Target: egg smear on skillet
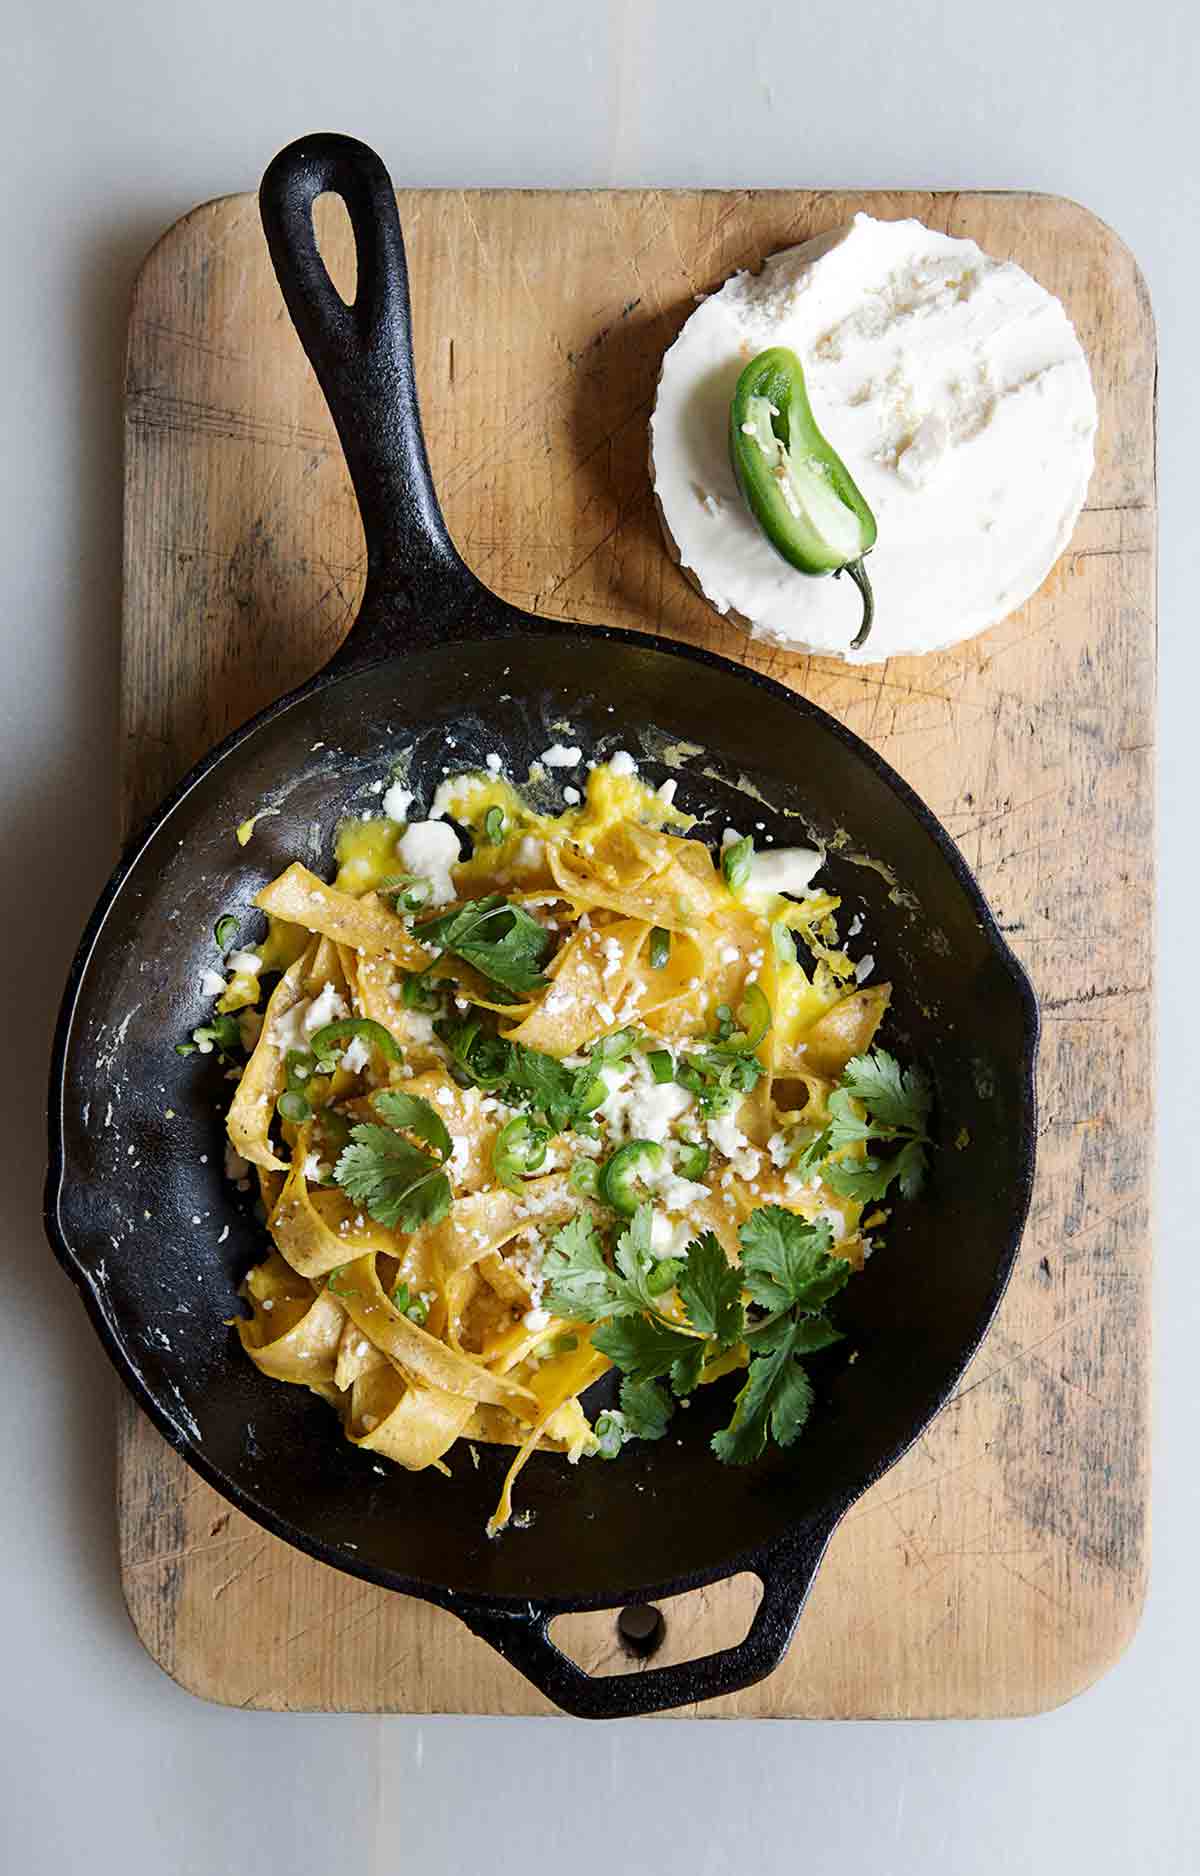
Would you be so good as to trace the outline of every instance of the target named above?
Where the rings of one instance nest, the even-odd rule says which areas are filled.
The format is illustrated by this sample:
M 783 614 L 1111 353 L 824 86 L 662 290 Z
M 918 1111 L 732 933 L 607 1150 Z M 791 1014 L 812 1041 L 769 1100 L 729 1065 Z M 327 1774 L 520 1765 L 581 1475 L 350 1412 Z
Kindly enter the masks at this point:
M 238 950 L 232 916 L 216 928 L 224 967 L 202 983 L 216 1009 L 179 1048 L 223 1055 L 233 1093 L 227 1116 L 229 1174 L 259 1187 L 265 1255 L 245 1280 L 240 1346 L 266 1377 L 319 1394 L 355 1447 L 411 1470 L 471 1463 L 483 1443 L 515 1449 L 489 1533 L 511 1521 L 514 1482 L 533 1451 L 614 1461 L 629 1440 L 657 1440 L 698 1389 L 724 1384 L 727 1424 L 711 1439 L 715 1463 L 743 1465 L 800 1437 L 814 1397 L 808 1358 L 837 1341 L 836 1295 L 876 1247 L 893 1203 L 915 1197 L 927 1173 L 930 1088 L 924 1073 L 875 1043 L 891 997 L 866 954 L 853 961 L 837 935 L 838 899 L 817 884 L 825 856 L 807 848 L 761 850 L 732 828 L 714 852 L 673 802 L 673 783 L 652 790 L 625 751 L 585 769 L 581 750 L 554 745 L 542 760 L 565 783 L 560 814 L 539 814 L 499 772 L 498 760 L 443 782 L 425 819 L 411 818 L 412 794 L 393 783 L 376 813 L 341 825 L 332 884 L 295 862 L 255 897 L 269 924 L 263 943 Z M 615 1368 L 619 1405 L 588 1408 L 589 1390 Z

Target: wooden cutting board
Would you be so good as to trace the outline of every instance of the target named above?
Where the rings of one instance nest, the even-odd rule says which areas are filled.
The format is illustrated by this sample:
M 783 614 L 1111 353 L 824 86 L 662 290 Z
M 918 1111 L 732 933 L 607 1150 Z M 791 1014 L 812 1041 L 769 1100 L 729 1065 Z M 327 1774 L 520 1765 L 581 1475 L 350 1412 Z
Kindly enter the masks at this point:
M 1155 571 L 1155 337 L 1144 286 L 1128 250 L 1084 209 L 1056 198 L 1009 194 L 426 191 L 399 197 L 412 274 L 418 374 L 430 454 L 452 532 L 468 561 L 498 592 L 527 609 L 663 633 L 742 658 L 809 696 L 872 743 L 913 784 L 958 840 L 1039 990 L 1043 1014 L 1039 1175 L 1026 1242 L 1000 1316 L 952 1405 L 840 1527 L 787 1660 L 765 1684 L 695 1710 L 705 1717 L 1003 1715 L 1046 1709 L 1087 1685 L 1117 1658 L 1137 1623 L 1146 1576 Z M 1021 263 L 1063 299 L 1090 358 L 1101 410 L 1097 471 L 1073 543 L 1034 600 L 984 637 L 948 653 L 858 669 L 754 647 L 707 609 L 663 553 L 647 478 L 647 423 L 659 361 L 696 299 L 731 273 L 860 210 L 891 218 L 910 215 Z M 328 659 L 355 613 L 364 574 L 360 528 L 334 431 L 273 282 L 252 195 L 201 206 L 166 234 L 141 269 L 127 351 L 123 769 L 127 821 L 134 823 L 206 747 Z M 167 1672 L 199 1695 L 247 1707 L 546 1714 L 550 1703 L 448 1614 L 352 1580 L 287 1549 L 199 1482 L 126 1399 L 121 1406 L 118 1502 L 123 1583 L 138 1635 Z M 754 1606 L 752 1578 L 683 1599 L 670 1611 L 664 1661 L 738 1639 Z M 557 1637 L 595 1671 L 627 1666 L 608 1614 L 572 1619 Z M 350 278 L 350 243 L 338 203 L 322 228 L 336 276 Z

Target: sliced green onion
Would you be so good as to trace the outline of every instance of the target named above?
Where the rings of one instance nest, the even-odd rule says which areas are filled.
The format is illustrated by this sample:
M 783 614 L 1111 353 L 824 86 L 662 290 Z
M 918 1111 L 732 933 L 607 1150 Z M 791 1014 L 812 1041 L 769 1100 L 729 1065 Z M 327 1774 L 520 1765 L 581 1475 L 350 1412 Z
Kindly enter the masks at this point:
M 652 930 L 649 937 L 648 958 L 650 967 L 656 970 L 664 968 L 669 960 L 671 948 L 671 933 L 664 928 L 656 926 Z
M 646 1278 L 646 1287 L 649 1294 L 655 1296 L 661 1295 L 674 1288 L 685 1267 L 686 1260 L 672 1257 L 662 1259 L 652 1267 Z
M 582 1156 L 573 1161 L 568 1177 L 568 1184 L 571 1190 L 581 1195 L 592 1196 L 596 1194 L 598 1187 L 599 1169 L 595 1161 Z
M 593 1432 L 598 1442 L 596 1456 L 606 1460 L 616 1459 L 629 1436 L 624 1414 L 618 1409 L 606 1409 L 598 1415 L 593 1426 Z
M 676 1065 L 675 1082 L 694 1094 L 700 1094 L 705 1086 L 705 1078 L 701 1068 L 694 1058 L 685 1057 Z
M 503 839 L 505 830 L 505 818 L 502 810 L 499 806 L 495 805 L 488 809 L 484 819 L 484 830 L 487 841 L 492 845 L 499 845 Z
M 421 1296 L 412 1297 L 407 1282 L 400 1282 L 392 1293 L 391 1299 L 395 1308 L 419 1326 L 424 1326 L 428 1318 L 429 1310 L 428 1305 Z M 337 1290 L 336 1294 L 346 1294 Z
M 645 1187 L 645 1174 L 661 1169 L 665 1161 L 664 1148 L 656 1142 L 645 1139 L 635 1139 L 622 1146 L 604 1165 L 600 1173 L 598 1187 L 600 1197 L 614 1210 L 626 1217 L 633 1217 L 642 1196 L 638 1186 Z
M 746 836 L 725 847 L 722 856 L 722 871 L 725 881 L 731 892 L 739 892 L 749 880 L 754 856 L 753 836 Z
M 711 1156 L 711 1150 L 708 1144 L 688 1139 L 682 1142 L 683 1151 L 677 1154 L 675 1169 L 679 1176 L 690 1181 L 699 1181 L 708 1170 Z
M 664 1049 L 657 1049 L 647 1052 L 646 1060 L 655 1082 L 660 1085 L 672 1082 L 675 1077 L 674 1059 L 669 1051 Z
M 492 1151 L 493 1167 L 499 1181 L 511 1191 L 521 1192 L 523 1179 L 543 1166 L 550 1136 L 548 1130 L 537 1126 L 524 1115 L 518 1115 L 508 1122 L 497 1135 Z
M 185 1057 L 197 1051 L 197 1044 L 193 1042 L 186 1042 L 175 1045 L 175 1049 L 178 1054 Z
M 214 929 L 214 935 L 217 946 L 223 953 L 231 947 L 237 935 L 239 928 L 239 921 L 231 915 L 223 915 L 217 922 Z
M 277 1110 L 282 1118 L 294 1125 L 301 1125 L 312 1117 L 312 1108 L 306 1097 L 296 1090 L 286 1090 L 278 1097 Z
M 354 1038 L 359 1038 L 384 1055 L 387 1060 L 399 1064 L 402 1060 L 402 1051 L 388 1030 L 373 1019 L 348 1017 L 331 1022 L 315 1032 L 310 1039 L 313 1053 L 324 1068 L 340 1054 L 342 1045 Z
M 797 953 L 794 935 L 784 920 L 780 919 L 773 922 L 771 926 L 772 938 L 776 957 L 782 963 L 797 963 Z

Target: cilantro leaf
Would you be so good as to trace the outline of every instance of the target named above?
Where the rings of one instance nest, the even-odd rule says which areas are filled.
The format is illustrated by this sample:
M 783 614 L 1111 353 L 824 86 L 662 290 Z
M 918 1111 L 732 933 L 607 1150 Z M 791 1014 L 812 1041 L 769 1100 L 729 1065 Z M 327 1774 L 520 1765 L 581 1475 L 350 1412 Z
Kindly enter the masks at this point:
M 828 1108 L 832 1118 L 828 1130 L 830 1151 L 860 1141 L 867 1141 L 880 1134 L 881 1130 L 870 1118 L 863 1118 L 855 1110 L 854 1100 L 849 1091 L 842 1086 L 829 1095 Z
M 450 912 L 422 921 L 415 930 L 421 943 L 437 945 L 463 959 L 494 983 L 520 995 L 544 987 L 548 981 L 541 969 L 552 947 L 552 938 L 524 907 L 499 895 L 488 895 Z
M 604 1099 L 607 1089 L 589 1064 L 573 1070 L 546 1053 L 506 1041 L 485 1026 L 479 1013 L 463 1019 L 442 1019 L 434 1029 L 449 1051 L 460 1079 L 500 1095 L 509 1106 L 523 1107 L 545 1122 L 554 1133 L 588 1130 L 587 1114 Z
M 790 1342 L 794 1353 L 804 1355 L 819 1351 L 843 1339 L 842 1335 L 823 1313 L 814 1315 L 787 1314 L 771 1318 L 758 1329 L 749 1329 L 745 1339 L 753 1357 L 776 1350 L 784 1341 Z
M 621 1383 L 620 1394 L 621 1410 L 624 1414 L 629 1435 L 648 1440 L 656 1440 L 663 1437 L 674 1410 L 674 1402 L 660 1384 L 652 1380 L 636 1380 L 627 1378 Z
M 711 1344 L 696 1337 L 691 1339 L 688 1346 L 673 1363 L 669 1371 L 672 1389 L 678 1397 L 685 1398 L 691 1395 L 699 1385 L 704 1364 L 710 1352 Z
M 863 1203 L 882 1199 L 894 1181 L 898 1180 L 904 1197 L 912 1198 L 918 1195 L 923 1185 L 927 1167 L 927 1154 L 925 1142 L 908 1141 L 897 1156 L 884 1160 L 870 1155 L 860 1159 L 852 1158 L 831 1162 L 824 1170 L 822 1176 L 826 1184 L 839 1195 Z
M 739 1231 L 743 1254 L 741 1272 L 743 1285 L 755 1303 L 772 1312 L 798 1307 L 812 1312 L 819 1309 L 846 1284 L 851 1270 L 847 1260 L 830 1255 L 833 1231 L 825 1220 L 810 1223 L 777 1205 L 756 1209 Z
M 544 1269 L 547 1280 L 546 1300 L 555 1315 L 585 1321 L 598 1321 L 627 1310 L 641 1308 L 636 1299 L 625 1299 L 619 1281 L 605 1259 L 603 1249 L 591 1217 L 581 1212 L 556 1232 L 544 1259 Z
M 519 1044 L 511 1044 L 508 1071 L 508 1091 L 513 1105 L 526 1105 L 542 1116 L 554 1132 L 563 1132 L 578 1124 L 585 1114 L 605 1097 L 607 1090 L 589 1066 L 572 1070 L 552 1056 Z
M 832 1162 L 823 1170 L 822 1179 L 838 1195 L 862 1204 L 883 1199 L 898 1170 L 898 1162 L 868 1155 L 862 1158 L 853 1158 Z
M 931 1083 L 918 1065 L 904 1070 L 886 1050 L 878 1049 L 850 1059 L 839 1087 L 828 1096 L 830 1122 L 793 1161 L 793 1171 L 804 1177 L 819 1172 L 822 1179 L 837 1194 L 864 1203 L 882 1198 L 896 1179 L 905 1197 L 914 1197 L 921 1189 L 927 1168 L 927 1127 L 932 1100 Z M 904 1142 L 897 1156 L 885 1159 L 873 1154 L 830 1161 L 829 1156 L 847 1147 L 878 1141 Z
M 745 1383 L 737 1397 L 733 1417 L 727 1427 L 713 1436 L 712 1449 L 723 1462 L 741 1466 L 757 1460 L 764 1451 L 769 1431 L 780 1446 L 791 1445 L 800 1434 L 808 1418 L 813 1399 L 812 1383 L 797 1357 L 796 1324 L 770 1352 L 752 1358 Z
M 453 1150 L 451 1137 L 441 1116 L 432 1105 L 424 1099 L 400 1091 L 389 1090 L 377 1092 L 372 1098 L 372 1107 L 388 1125 L 414 1133 L 429 1145 L 440 1159 L 449 1158 Z
M 604 1323 L 592 1335 L 592 1345 L 624 1372 L 636 1380 L 653 1379 L 668 1373 L 675 1362 L 687 1356 L 690 1345 L 695 1339 L 671 1327 L 660 1318 L 639 1314 L 627 1314 Z
M 932 1100 L 932 1091 L 926 1073 L 917 1065 L 903 1071 L 895 1058 L 882 1048 L 856 1057 L 849 1061 L 843 1074 L 841 1086 L 850 1095 L 861 1101 L 877 1124 L 876 1131 L 890 1127 L 918 1134 L 924 1134 Z
M 654 1313 L 657 1307 L 655 1299 L 658 1292 L 650 1286 L 658 1263 L 652 1252 L 653 1206 L 646 1201 L 638 1206 L 626 1229 L 617 1238 L 614 1254 L 614 1261 L 631 1295 L 642 1309 Z
M 334 1169 L 334 1179 L 347 1195 L 387 1228 L 410 1232 L 441 1220 L 449 1210 L 451 1199 L 449 1183 L 439 1163 L 392 1128 L 365 1123 L 351 1128 L 351 1142 L 340 1155 Z
M 792 1171 L 801 1178 L 807 1178 L 816 1173 L 832 1149 L 832 1129 L 827 1127 L 813 1138 L 792 1161 Z
M 901 1193 L 907 1200 L 916 1197 L 923 1186 L 928 1164 L 927 1151 L 924 1142 L 914 1141 L 906 1145 L 893 1163 L 899 1182 Z
M 764 1071 L 764 1064 L 755 1056 L 736 1049 L 711 1046 L 705 1050 L 679 1057 L 674 1080 L 693 1094 L 699 1111 L 705 1116 L 719 1116 L 732 1111 L 746 1094 L 753 1090 Z
M 678 1293 L 692 1327 L 704 1335 L 715 1339 L 721 1348 L 727 1348 L 740 1339 L 744 1328 L 744 1311 L 741 1301 L 742 1277 L 740 1270 L 730 1265 L 724 1250 L 714 1233 L 708 1231 L 688 1244 L 686 1268 L 677 1280 Z

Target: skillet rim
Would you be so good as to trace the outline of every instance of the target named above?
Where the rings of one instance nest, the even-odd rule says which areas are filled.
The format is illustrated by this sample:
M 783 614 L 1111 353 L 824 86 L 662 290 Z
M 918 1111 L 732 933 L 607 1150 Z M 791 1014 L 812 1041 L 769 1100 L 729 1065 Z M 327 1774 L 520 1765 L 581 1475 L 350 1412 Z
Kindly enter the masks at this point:
M 739 1550 L 724 1562 L 643 1585 L 630 1592 L 538 1597 L 542 1625 L 559 1615 L 669 1597 L 750 1571 L 767 1585 L 779 1560 L 815 1531 L 819 1542 L 809 1581 L 829 1539 L 850 1506 L 900 1460 L 949 1401 L 990 1327 L 1015 1268 L 1031 1201 L 1036 1161 L 1038 1003 L 1030 977 L 1001 932 L 985 896 L 954 841 L 922 798 L 877 751 L 820 705 L 774 678 L 700 646 L 643 632 L 526 613 L 491 594 L 497 612 L 485 622 L 477 615 L 441 640 L 441 646 L 462 650 L 500 638 L 579 637 L 623 645 L 709 667 L 725 678 L 746 682 L 821 724 L 900 799 L 944 859 L 1019 1000 L 1022 1020 L 1016 1067 L 1022 1095 L 1011 1223 L 996 1258 L 995 1275 L 977 1324 L 952 1373 L 937 1385 L 916 1422 L 875 1464 L 827 1502 L 820 1516 L 808 1516 L 764 1544 Z M 172 1448 L 225 1499 L 263 1528 L 313 1558 L 361 1580 L 433 1603 L 467 1619 L 468 1610 L 482 1619 L 511 1616 L 530 1604 L 527 1596 L 480 1591 L 463 1592 L 383 1568 L 316 1537 L 268 1508 L 206 1456 L 202 1444 L 176 1422 L 129 1357 L 64 1226 L 59 1212 L 69 1171 L 63 1109 L 72 1031 L 86 976 L 110 909 L 163 823 L 200 782 L 269 723 L 311 696 L 403 659 L 411 676 L 411 654 L 392 653 L 344 661 L 366 606 L 331 661 L 298 686 L 265 707 L 202 755 L 128 840 L 85 926 L 69 970 L 53 1038 L 48 1101 L 49 1160 L 44 1195 L 44 1227 L 57 1260 L 79 1292 L 106 1354 L 133 1398 Z M 765 1670 L 775 1665 L 790 1637 L 790 1626 Z M 422 652 L 442 648 L 428 644 L 411 648 Z

